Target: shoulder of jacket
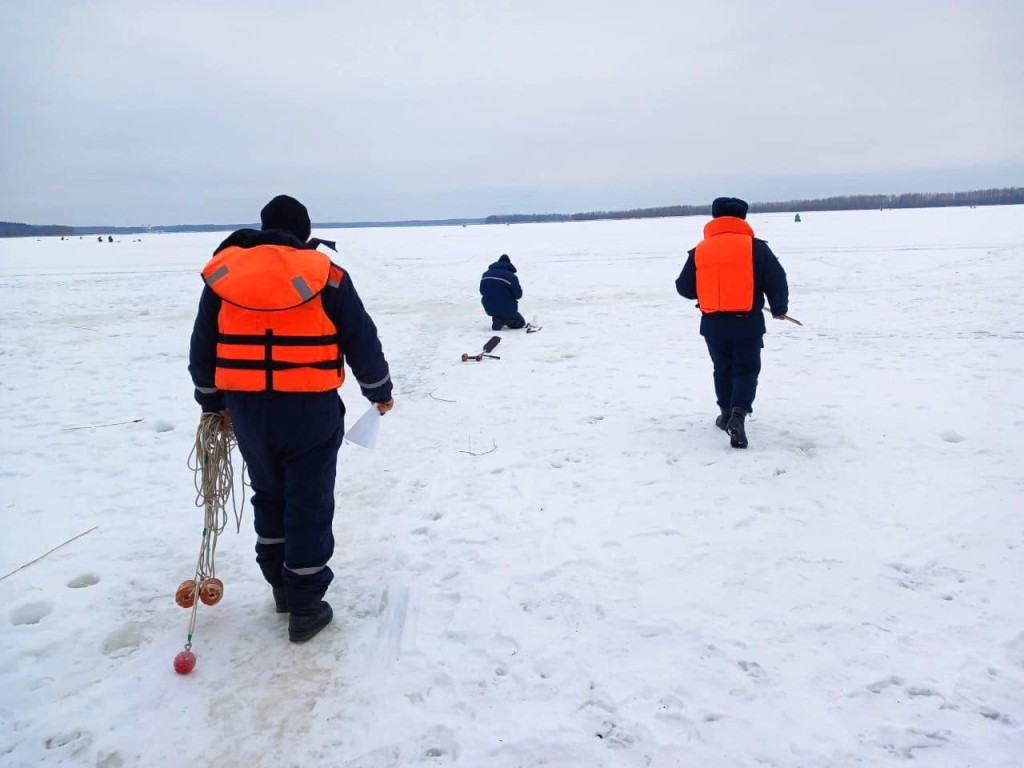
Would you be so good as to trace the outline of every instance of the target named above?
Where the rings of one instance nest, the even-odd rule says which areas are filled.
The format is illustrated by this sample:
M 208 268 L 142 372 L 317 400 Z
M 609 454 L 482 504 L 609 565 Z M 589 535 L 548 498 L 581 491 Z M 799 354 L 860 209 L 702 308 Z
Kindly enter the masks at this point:
M 330 288 L 339 288 L 347 275 L 347 271 L 332 261 L 329 261 L 329 266 L 327 282 L 325 287 Z

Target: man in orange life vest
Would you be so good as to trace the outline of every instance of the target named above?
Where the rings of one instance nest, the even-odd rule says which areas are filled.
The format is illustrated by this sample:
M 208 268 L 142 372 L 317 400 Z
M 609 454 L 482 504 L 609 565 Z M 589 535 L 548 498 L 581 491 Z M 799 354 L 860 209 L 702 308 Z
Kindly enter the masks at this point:
M 676 282 L 677 293 L 688 299 L 697 299 L 702 315 L 699 333 L 704 336 L 713 364 L 713 377 L 720 413 L 715 424 L 728 433 L 733 448 L 746 448 L 745 417 L 751 412 L 761 365 L 760 357 L 765 329 L 763 310 L 766 295 L 772 316 L 782 320 L 788 311 L 788 285 L 785 271 L 765 241 L 754 237 L 753 230 L 745 220 L 748 206 L 742 199 L 723 197 L 712 201 L 712 220 L 704 226 L 704 239 L 692 250 Z
M 205 412 L 219 413 L 232 424 L 252 482 L 257 563 L 273 591 L 277 613 L 289 612 L 289 638 L 295 642 L 308 640 L 332 621 L 332 608 L 323 598 L 333 575 L 328 563 L 335 549 L 332 529 L 337 458 L 344 431 L 345 408 L 337 392 L 344 379 L 345 358 L 363 393 L 384 415 L 393 407 L 391 375 L 373 321 L 365 310 L 349 275 L 316 248 L 334 244 L 310 238 L 311 222 L 305 207 L 295 199 L 281 194 L 261 209 L 261 230 L 238 229 L 222 242 L 202 272 L 205 283 L 191 339 L 189 370 L 195 386 L 195 398 Z

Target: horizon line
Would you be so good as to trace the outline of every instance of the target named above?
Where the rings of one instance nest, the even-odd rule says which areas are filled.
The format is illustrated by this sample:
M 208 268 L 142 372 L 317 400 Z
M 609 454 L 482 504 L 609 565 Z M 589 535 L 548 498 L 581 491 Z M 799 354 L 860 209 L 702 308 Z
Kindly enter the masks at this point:
M 311 227 L 325 229 L 338 228 L 464 225 L 469 224 L 484 224 L 491 219 L 546 217 L 556 217 L 568 220 L 574 217 L 608 217 L 629 218 L 623 214 L 663 210 L 675 208 L 684 209 L 710 209 L 711 203 L 698 204 L 674 203 L 674 204 L 615 209 L 581 211 L 570 213 L 507 213 L 473 217 L 452 217 L 436 219 L 413 218 L 409 219 L 342 221 L 311 222 Z M 890 199 L 918 195 L 931 198 L 953 195 L 966 195 L 997 192 L 1024 192 L 1024 187 L 1012 186 L 940 192 L 869 193 L 830 195 L 825 197 L 749 202 L 750 213 L 757 213 L 755 207 L 805 204 L 799 207 L 803 210 L 810 204 L 819 204 L 831 201 L 858 198 L 886 198 Z M 11 225 L 38 228 L 60 228 L 78 230 L 94 230 L 86 234 L 98 234 L 101 229 L 106 231 L 129 230 L 162 232 L 168 230 L 186 228 L 204 228 L 210 231 L 223 231 L 247 228 L 260 228 L 256 223 L 231 224 L 221 223 L 187 223 L 156 225 L 91 225 L 31 224 L 24 222 L 0 221 L 0 225 Z M 703 214 L 700 210 L 694 212 L 677 214 L 683 216 Z M 794 212 L 791 210 L 777 209 L 763 212 Z

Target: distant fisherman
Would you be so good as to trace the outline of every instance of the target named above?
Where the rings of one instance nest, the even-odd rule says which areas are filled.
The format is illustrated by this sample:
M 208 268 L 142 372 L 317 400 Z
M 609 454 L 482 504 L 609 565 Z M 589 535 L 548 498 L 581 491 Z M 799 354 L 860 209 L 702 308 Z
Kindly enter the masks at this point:
M 511 329 L 521 329 L 527 324 L 518 310 L 518 300 L 522 298 L 523 292 L 515 268 L 507 254 L 502 254 L 498 260 L 490 265 L 481 278 L 479 289 L 484 310 L 492 319 L 492 330 L 499 331 L 506 325 Z
M 729 434 L 732 448 L 746 448 L 745 418 L 752 410 L 761 364 L 761 350 L 766 329 L 763 314 L 764 300 L 766 295 L 773 318 L 783 320 L 788 312 L 788 285 L 785 271 L 765 241 L 754 237 L 754 232 L 745 219 L 749 205 L 739 198 L 721 197 L 712 202 L 712 220 L 704 226 L 704 239 L 688 253 L 688 258 L 676 282 L 677 293 L 688 299 L 696 299 L 702 314 L 700 328 L 713 362 L 713 378 L 720 414 L 714 423 Z
M 289 612 L 289 639 L 295 642 L 307 641 L 331 622 L 332 606 L 322 599 L 333 577 L 328 563 L 334 551 L 333 523 L 337 459 L 344 431 L 345 408 L 337 392 L 344 379 L 346 358 L 363 394 L 383 415 L 393 408 L 391 377 L 374 324 L 365 310 L 349 275 L 316 248 L 321 241 L 310 238 L 311 224 L 306 208 L 293 198 L 280 194 L 261 210 L 262 229 L 239 229 L 222 242 L 201 274 L 205 283 L 191 340 L 189 369 L 195 388 L 195 397 L 204 412 L 220 413 L 226 423 L 232 424 L 251 479 L 257 563 L 272 589 L 277 613 Z

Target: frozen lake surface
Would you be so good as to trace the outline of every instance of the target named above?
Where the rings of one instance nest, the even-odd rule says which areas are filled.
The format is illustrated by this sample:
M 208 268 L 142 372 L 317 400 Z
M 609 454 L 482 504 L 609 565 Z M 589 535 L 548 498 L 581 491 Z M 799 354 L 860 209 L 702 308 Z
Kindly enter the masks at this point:
M 396 408 L 384 421 L 376 451 L 344 445 L 339 458 L 333 625 L 304 646 L 292 646 L 254 562 L 251 516 L 222 536 L 217 560 L 224 602 L 199 612 L 194 673 L 175 676 L 170 661 L 184 643 L 189 615 L 173 603 L 174 588 L 193 571 L 203 523 L 186 463 L 198 417 L 186 368 L 189 335 L 201 287 L 198 272 L 223 234 L 125 236 L 113 244 L 86 239 L 0 240 L 0 445 L 0 577 L 87 530 L 91 532 L 0 581 L 0 766 L 12 766 L 488 766 L 701 766 L 926 766 L 1011 768 L 1024 758 L 1024 207 L 889 211 L 750 215 L 755 232 L 769 241 L 790 276 L 790 313 L 805 325 L 770 322 L 748 451 L 735 451 L 713 423 L 717 410 L 696 311 L 673 284 L 706 218 L 563 224 L 325 231 L 378 325 L 395 381 Z M 542 333 L 503 332 L 497 360 L 459 362 L 492 335 L 476 294 L 479 275 L 501 252 L 510 254 L 524 285 L 523 314 L 542 323 Z M 367 407 L 350 377 L 342 391 L 352 423 Z

